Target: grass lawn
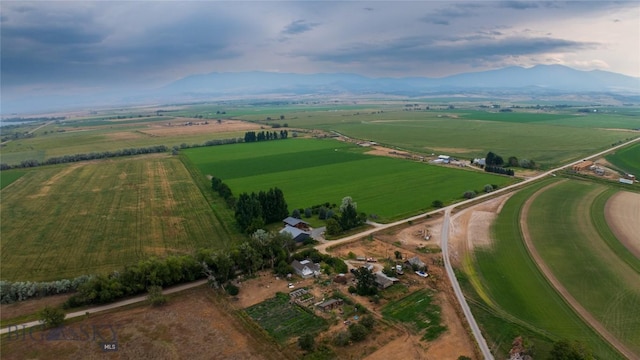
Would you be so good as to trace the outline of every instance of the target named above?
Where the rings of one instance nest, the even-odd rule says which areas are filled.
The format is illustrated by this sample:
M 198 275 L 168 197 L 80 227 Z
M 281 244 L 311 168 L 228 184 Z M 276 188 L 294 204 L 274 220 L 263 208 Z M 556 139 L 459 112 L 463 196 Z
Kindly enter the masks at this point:
M 525 332 L 536 345 L 539 355 L 543 357 L 547 355 L 554 341 L 565 339 L 577 340 L 587 344 L 593 351 L 596 358 L 609 359 L 622 359 L 620 355 L 585 323 L 578 316 L 555 291 L 539 271 L 531 259 L 523 243 L 519 222 L 521 209 L 525 201 L 536 191 L 550 182 L 546 181 L 519 191 L 506 202 L 492 228 L 494 243 L 490 249 L 476 249 L 474 253 L 473 274 L 464 274 L 465 282 L 475 284 L 477 294 L 483 294 L 483 300 L 475 295 L 476 303 L 473 308 L 482 315 L 481 326 L 489 341 L 496 345 L 500 352 L 506 354 L 515 336 Z
M 290 299 L 287 294 L 279 293 L 275 297 L 252 306 L 246 309 L 247 314 L 279 342 L 282 343 L 291 337 L 297 337 L 308 333 L 312 334 L 320 331 L 326 329 L 327 325 L 326 320 L 314 315 L 311 311 L 304 309 L 298 305 L 290 303 Z
M 339 204 L 344 196 L 350 196 L 358 203 L 358 211 L 377 215 L 380 221 L 389 221 L 415 214 L 430 208 L 433 200 L 440 200 L 447 204 L 460 200 L 466 190 L 481 191 L 486 184 L 495 184 L 502 187 L 515 181 L 511 178 L 473 171 L 460 170 L 411 161 L 362 154 L 362 148 L 333 140 L 288 139 L 276 141 L 192 149 L 183 152 L 203 174 L 219 177 L 230 187 L 236 196 L 243 192 L 256 192 L 274 187 L 282 189 L 290 209 L 304 208 L 323 203 Z
M 602 185 L 576 181 L 567 181 L 546 190 L 537 197 L 532 204 L 529 214 L 528 221 L 534 245 L 547 265 L 570 293 L 613 334 L 640 355 L 640 307 L 640 273 L 636 270 L 640 265 L 640 260 L 636 259 L 634 268 L 618 256 L 601 237 L 599 232 L 591 221 L 591 211 L 603 212 L 604 208 L 592 209 L 593 201 L 608 188 Z
M 228 247 L 239 236 L 222 224 L 178 157 L 163 155 L 151 155 L 92 162 L 75 163 L 62 166 L 48 166 L 29 171 L 23 181 L 3 190 L 1 194 L 0 219 L 2 224 L 1 255 L 2 280 L 50 280 L 74 277 L 83 274 L 106 273 L 121 269 L 126 265 L 148 256 L 187 253 L 202 247 Z
M 385 318 L 409 324 L 416 333 L 423 333 L 422 340 L 433 341 L 441 334 L 446 331 L 446 327 L 441 322 L 440 307 L 433 302 L 433 294 L 427 290 L 418 290 L 403 298 L 390 302 L 383 307 L 381 311 Z

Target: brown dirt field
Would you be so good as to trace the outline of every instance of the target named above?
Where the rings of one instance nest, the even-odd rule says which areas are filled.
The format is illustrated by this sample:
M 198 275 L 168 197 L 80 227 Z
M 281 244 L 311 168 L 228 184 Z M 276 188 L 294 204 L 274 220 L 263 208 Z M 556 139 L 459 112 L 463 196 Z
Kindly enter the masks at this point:
M 640 258 L 640 220 L 640 193 L 635 193 L 622 191 L 613 195 L 607 202 L 605 206 L 605 216 L 607 223 L 614 234 L 627 249 L 638 258 Z
M 290 280 L 283 278 L 278 278 L 269 271 L 258 273 L 258 277 L 239 282 L 237 285 L 241 291 L 239 293 L 233 301 L 233 306 L 244 309 L 261 302 L 269 298 L 274 297 L 277 292 L 288 293 L 298 288 L 313 285 L 314 278 L 305 279 L 295 276 Z M 294 289 L 288 289 L 288 283 L 294 283 Z
M 60 306 L 67 300 L 70 295 L 66 294 L 62 295 L 58 295 L 31 299 L 24 301 L 11 304 L 0 304 L 0 319 L 3 321 L 33 314 L 38 312 L 47 306 L 54 307 Z
M 290 355 L 282 352 L 280 348 L 255 330 L 247 327 L 233 315 L 225 298 L 221 298 L 207 287 L 200 287 L 182 293 L 175 297 L 171 297 L 166 305 L 158 308 L 144 305 L 127 308 L 114 312 L 91 316 L 81 320 L 67 323 L 63 329 L 64 338 L 46 338 L 52 332 L 39 333 L 34 331 L 32 340 L 27 333 L 25 338 L 2 339 L 2 359 L 13 359 L 35 358 L 42 359 L 233 359 L 243 360 L 248 359 L 292 359 Z M 114 337 L 114 332 L 118 343 L 118 351 L 111 353 L 102 352 L 98 344 L 103 341 L 111 341 Z M 94 329 L 98 329 L 98 335 L 94 335 Z M 76 340 L 71 340 L 75 331 Z
M 175 118 L 166 122 L 150 124 L 147 129 L 141 130 L 140 132 L 147 135 L 161 137 L 181 135 L 196 135 L 206 133 L 219 133 L 256 130 L 260 128 L 258 124 L 236 120 L 224 120 L 219 124 L 214 120 L 208 120 L 185 118 Z M 187 126 L 181 125 L 186 122 L 202 123 L 202 125 L 195 125 Z M 209 124 L 204 125 L 205 120 L 209 122 Z M 172 126 L 167 126 L 168 122 Z
M 464 256 L 476 246 L 490 247 L 492 242 L 490 229 L 493 222 L 501 210 L 504 204 L 512 194 L 506 194 L 496 198 L 486 201 L 474 206 L 464 209 L 453 216 L 450 228 L 449 244 L 451 260 L 454 265 L 460 265 Z

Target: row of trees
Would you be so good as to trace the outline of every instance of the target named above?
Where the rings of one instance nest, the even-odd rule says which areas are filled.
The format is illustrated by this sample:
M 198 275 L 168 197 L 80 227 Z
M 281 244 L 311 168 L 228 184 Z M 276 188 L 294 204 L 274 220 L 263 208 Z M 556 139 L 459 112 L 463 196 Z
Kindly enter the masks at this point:
M 13 168 L 26 168 L 33 167 L 82 161 L 118 157 L 154 153 L 159 153 L 168 151 L 168 148 L 164 145 L 153 146 L 140 148 L 132 148 L 110 151 L 86 153 L 53 157 L 41 162 L 37 160 L 25 160 L 16 165 L 0 164 L 0 170 L 7 170 Z
M 121 272 L 114 272 L 108 275 L 97 275 L 78 287 L 76 294 L 70 297 L 64 305 L 68 308 L 92 304 L 102 304 L 112 302 L 122 297 L 140 294 L 146 291 L 152 286 L 164 287 L 196 280 L 204 277 L 203 267 L 193 256 L 187 255 L 171 256 L 163 259 L 153 258 L 144 259 L 133 265 L 127 267 Z
M 494 173 L 506 175 L 510 176 L 514 176 L 515 173 L 513 169 L 510 169 L 498 166 L 485 166 L 484 171 Z
M 4 304 L 8 304 L 25 300 L 35 297 L 40 297 L 66 293 L 75 291 L 83 284 L 89 281 L 91 277 L 86 275 L 82 275 L 73 279 L 65 279 L 48 282 L 20 282 L 0 281 L 0 303 Z
M 536 163 L 532 160 L 525 159 L 519 160 L 516 156 L 511 156 L 508 158 L 506 164 L 502 157 L 490 151 L 486 154 L 485 161 L 487 167 L 499 167 L 506 166 L 511 167 L 534 168 L 536 167 Z
M 220 195 L 226 202 L 230 209 L 235 209 L 236 200 L 232 193 L 230 187 L 226 184 L 219 178 L 213 176 L 211 180 L 212 185 L 212 189 Z
M 282 191 L 277 188 L 270 188 L 267 192 L 261 191 L 257 194 L 253 192 L 251 194 L 245 193 L 240 194 L 235 205 L 235 218 L 240 228 L 246 233 L 251 233 L 267 224 L 280 221 L 289 215 L 287 204 Z
M 282 139 L 286 139 L 288 136 L 288 130 L 281 130 L 280 132 L 274 131 L 272 132 L 268 131 L 264 131 L 258 132 L 252 131 L 246 132 L 244 138 L 244 142 L 253 142 L 273 140 Z

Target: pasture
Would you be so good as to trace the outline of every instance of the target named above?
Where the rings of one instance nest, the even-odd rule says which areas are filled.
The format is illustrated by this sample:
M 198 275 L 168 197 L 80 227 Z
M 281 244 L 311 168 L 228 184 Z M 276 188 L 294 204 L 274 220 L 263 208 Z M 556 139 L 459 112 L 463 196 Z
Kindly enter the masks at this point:
M 506 202 L 492 228 L 493 245 L 489 248 L 475 248 L 472 265 L 475 272 L 465 274 L 471 283 L 482 288 L 474 290 L 483 295 L 485 300 L 477 300 L 476 310 L 486 321 L 482 325 L 489 334 L 490 341 L 506 353 L 515 337 L 525 332 L 536 345 L 537 352 L 542 355 L 550 350 L 552 342 L 562 339 L 578 340 L 589 345 L 597 359 L 621 359 L 622 357 L 573 311 L 543 276 L 531 258 L 523 242 L 520 226 L 520 216 L 522 207 L 526 200 L 542 187 L 554 181 L 555 179 L 538 183 L 515 194 Z
M 422 340 L 432 341 L 439 337 L 439 335 L 446 331 L 446 326 L 442 325 L 441 318 L 440 307 L 434 303 L 433 294 L 428 290 L 423 289 L 414 292 L 407 296 L 400 299 L 389 302 L 381 310 L 382 315 L 386 318 L 408 324 L 412 328 L 415 333 L 423 333 Z
M 632 145 L 618 150 L 614 153 L 606 156 L 607 161 L 614 165 L 621 170 L 627 173 L 630 173 L 640 177 L 640 142 L 639 142 Z
M 544 261 L 556 277 L 578 302 L 613 334 L 637 354 L 640 354 L 640 310 L 637 306 L 640 302 L 640 259 L 636 259 L 632 264 L 626 263 L 634 257 L 622 259 L 603 237 L 592 222 L 592 213 L 596 213 L 603 217 L 604 208 L 600 201 L 597 208 L 593 207 L 594 202 L 607 188 L 606 186 L 578 181 L 567 181 L 546 189 L 533 200 L 527 220 L 534 245 Z
M 501 187 L 516 181 L 511 178 L 476 171 L 455 169 L 412 161 L 363 154 L 364 149 L 351 144 L 330 140 L 289 139 L 284 140 L 192 149 L 184 150 L 185 154 L 203 175 L 211 175 L 222 179 L 231 189 L 236 196 L 243 192 L 256 192 L 274 187 L 282 188 L 290 210 L 309 207 L 327 202 L 338 205 L 344 196 L 351 196 L 358 205 L 358 211 L 377 215 L 384 222 L 416 214 L 430 208 L 433 200 L 440 200 L 447 204 L 460 200 L 466 190 L 481 191 L 486 184 L 495 184 Z
M 619 114 L 584 114 L 578 115 L 574 112 L 542 113 L 518 110 L 511 113 L 503 113 L 462 109 L 418 111 L 402 111 L 400 105 L 388 105 L 384 107 L 369 109 L 357 109 L 341 108 L 333 110 L 286 113 L 286 121 L 289 126 L 311 129 L 333 130 L 351 137 L 375 141 L 383 144 L 425 154 L 442 153 L 465 158 L 482 157 L 490 150 L 504 157 L 515 156 L 519 159 L 531 159 L 545 168 L 579 158 L 596 150 L 602 150 L 622 140 L 638 136 L 623 130 L 612 130 L 640 128 L 640 118 Z M 264 117 L 247 115 L 238 118 L 264 122 Z
M 109 273 L 148 256 L 187 253 L 202 247 L 227 247 L 239 236 L 227 229 L 228 224 L 223 224 L 192 179 L 190 174 L 178 158 L 165 155 L 150 155 L 111 160 L 77 163 L 61 166 L 49 166 L 31 170 L 25 174 L 23 180 L 1 191 L 0 220 L 2 224 L 1 255 L 1 271 L 3 280 L 20 281 L 43 281 L 74 277 L 83 274 Z
M 282 293 L 277 293 L 275 297 L 269 299 L 245 309 L 246 313 L 273 337 L 278 343 L 285 343 L 289 338 L 299 336 L 303 334 L 312 334 L 326 329 L 328 325 L 325 320 L 315 315 L 310 311 L 290 302 L 289 295 Z

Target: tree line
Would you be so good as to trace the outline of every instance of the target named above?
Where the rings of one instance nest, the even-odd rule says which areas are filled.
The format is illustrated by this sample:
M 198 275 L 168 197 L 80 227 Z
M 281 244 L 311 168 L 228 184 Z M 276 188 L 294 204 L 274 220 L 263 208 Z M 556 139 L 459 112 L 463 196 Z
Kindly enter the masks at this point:
M 259 229 L 247 239 L 231 249 L 201 249 L 190 255 L 172 255 L 162 259 L 156 257 L 141 260 L 136 264 L 128 266 L 121 272 L 116 271 L 110 274 L 93 276 L 78 286 L 75 294 L 70 297 L 64 305 L 65 308 L 113 302 L 123 297 L 141 294 L 153 287 L 165 287 L 206 278 L 214 288 L 231 286 L 230 282 L 240 273 L 250 277 L 260 270 L 272 269 L 274 273 L 283 276 L 294 272 L 290 264 L 293 259 L 300 260 L 308 258 L 315 262 L 322 262 L 322 268 L 326 273 L 347 271 L 347 266 L 341 259 L 322 254 L 315 249 L 307 249 L 293 254 L 296 245 L 290 235 L 271 232 Z
M 287 204 L 282 191 L 277 188 L 271 188 L 267 191 L 252 192 L 251 194 L 243 193 L 239 195 L 235 205 L 235 218 L 241 230 L 246 233 L 252 233 L 256 230 L 263 227 L 264 225 L 280 221 L 289 216 Z
M 245 133 L 244 138 L 244 142 L 255 142 L 272 140 L 283 139 L 288 139 L 288 130 L 282 130 L 280 131 L 272 131 L 274 132 L 267 131 L 263 131 L 259 132 L 251 131 Z

